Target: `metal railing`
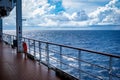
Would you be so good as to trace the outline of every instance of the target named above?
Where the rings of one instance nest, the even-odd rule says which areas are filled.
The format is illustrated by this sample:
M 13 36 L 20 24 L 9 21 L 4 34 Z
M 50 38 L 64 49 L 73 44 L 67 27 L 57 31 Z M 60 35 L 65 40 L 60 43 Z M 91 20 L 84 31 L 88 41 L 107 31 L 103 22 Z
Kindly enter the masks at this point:
M 99 52 L 85 49 L 68 46 L 54 43 L 49 42 L 41 41 L 36 40 L 23 37 L 22 39 L 27 43 L 28 47 L 28 54 L 30 54 L 34 56 L 34 59 L 40 62 L 45 64 L 46 65 L 50 68 L 56 69 L 54 68 L 56 68 L 80 80 L 120 80 L 120 57 L 119 55 L 115 55 L 106 53 Z M 17 38 L 15 37 L 17 36 L 7 34 L 3 34 L 3 41 L 7 42 L 12 45 L 13 43 L 12 41 Z

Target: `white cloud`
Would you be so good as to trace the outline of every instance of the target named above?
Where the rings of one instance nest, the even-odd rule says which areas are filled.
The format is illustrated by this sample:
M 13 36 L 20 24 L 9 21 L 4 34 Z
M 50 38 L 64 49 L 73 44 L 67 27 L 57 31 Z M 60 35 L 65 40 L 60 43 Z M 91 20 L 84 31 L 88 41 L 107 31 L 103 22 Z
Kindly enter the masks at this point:
M 79 9 L 81 8 L 79 7 L 83 8 L 83 6 L 85 7 L 86 5 L 84 0 L 81 0 L 83 2 L 81 3 L 80 4 L 80 0 L 68 0 L 63 0 L 63 5 L 67 10 L 64 11 L 59 13 L 60 14 L 51 14 L 50 11 L 56 8 L 55 7 L 53 4 L 52 6 L 46 2 L 48 1 L 46 0 L 23 0 L 23 18 L 27 19 L 25 20 L 27 21 L 23 22 L 23 26 L 60 26 L 84 26 L 88 25 L 103 24 L 120 24 L 120 9 L 116 7 L 116 4 L 120 3 L 118 0 L 113 0 L 111 1 L 103 7 L 100 7 L 98 8 L 88 15 L 88 13 L 86 13 L 84 9 Z M 15 9 L 10 13 L 12 14 L 8 17 L 4 19 L 4 25 L 15 25 Z M 96 1 L 94 0 L 87 0 L 90 2 Z M 88 8 L 92 8 L 87 6 L 88 7 L 87 9 L 88 11 Z M 86 4 L 89 5 L 90 7 L 90 4 Z M 100 1 L 103 2 L 103 1 L 104 0 Z M 29 5 L 28 3 L 29 1 Z M 95 5 L 94 6 L 95 8 Z
M 22 7 L 23 12 L 23 16 L 27 17 L 31 17 L 34 13 L 35 15 L 35 12 L 39 14 L 39 13 L 42 14 L 46 13 L 45 12 L 45 10 L 44 10 L 47 6 L 48 8 L 47 0 L 42 1 L 44 0 L 23 0 L 23 7 L 22 5 L 23 9 Z M 41 11 L 41 13 L 39 12 Z M 39 11 L 36 11 L 37 10 Z
M 22 23 L 25 23 L 22 25 L 35 25 L 39 24 L 40 18 L 38 18 L 45 14 L 49 11 L 55 7 L 53 6 L 49 6 L 49 3 L 48 5 L 47 0 L 23 0 L 22 8 L 22 12 L 23 16 L 22 14 L 23 18 L 27 19 L 25 20 L 27 21 Z M 15 27 L 15 24 L 16 20 L 15 22 L 16 17 L 15 8 L 14 9 L 10 14 L 9 16 L 4 19 L 4 24 L 6 27 L 6 23 L 8 25 L 14 25 Z
M 102 6 L 109 2 L 111 0 L 61 0 L 63 1 L 63 5 L 66 9 L 68 12 L 78 11 L 82 9 L 83 10 L 84 10 L 88 13 L 94 11 L 98 6 Z
M 88 22 L 92 25 L 93 24 L 120 24 L 120 9 L 115 6 L 116 4 L 120 3 L 120 1 L 118 0 L 113 0 L 111 1 L 103 7 L 96 8 L 98 9 L 93 12 L 89 14 L 90 22 Z

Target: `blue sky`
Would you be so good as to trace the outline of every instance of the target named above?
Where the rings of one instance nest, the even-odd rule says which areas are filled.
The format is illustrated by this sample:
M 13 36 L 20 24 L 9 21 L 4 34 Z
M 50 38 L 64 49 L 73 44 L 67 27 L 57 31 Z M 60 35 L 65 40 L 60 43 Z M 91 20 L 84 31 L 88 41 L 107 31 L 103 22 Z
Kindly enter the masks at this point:
M 72 27 L 76 26 L 80 27 L 92 25 L 120 25 L 120 0 L 23 0 L 23 19 L 25 19 L 27 20 L 23 22 L 23 26 L 32 26 L 49 27 L 47 26 L 53 27 L 51 26 L 58 27 L 63 27 L 72 26 Z M 15 8 L 10 14 L 10 16 L 5 18 L 4 19 L 4 26 L 15 26 Z

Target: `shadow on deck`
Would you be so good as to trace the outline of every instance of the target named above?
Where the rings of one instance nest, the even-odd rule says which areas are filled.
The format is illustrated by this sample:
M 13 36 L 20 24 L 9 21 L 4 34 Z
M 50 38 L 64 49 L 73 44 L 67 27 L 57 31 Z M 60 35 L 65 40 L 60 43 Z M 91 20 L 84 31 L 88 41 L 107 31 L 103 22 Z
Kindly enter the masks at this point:
M 58 77 L 57 77 L 54 71 L 49 69 L 45 66 L 41 64 L 38 64 L 38 62 L 28 59 L 25 59 L 23 54 L 19 53 L 16 53 L 16 50 L 13 50 L 10 46 L 5 44 L 1 42 L 0 43 L 0 80 L 62 80 Z

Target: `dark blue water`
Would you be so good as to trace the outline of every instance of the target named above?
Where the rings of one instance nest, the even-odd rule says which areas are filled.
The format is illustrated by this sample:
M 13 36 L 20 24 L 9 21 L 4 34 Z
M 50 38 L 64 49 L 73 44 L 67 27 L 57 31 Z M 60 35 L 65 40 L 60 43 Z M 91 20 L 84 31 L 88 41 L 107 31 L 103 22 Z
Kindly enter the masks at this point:
M 72 30 L 74 31 L 70 30 L 52 30 L 48 31 L 29 31 L 24 33 L 24 36 L 31 38 L 35 38 L 34 39 L 46 41 L 53 42 L 55 43 L 68 45 L 76 47 L 84 48 L 97 51 L 110 53 L 112 54 L 116 54 L 120 55 L 120 31 L 104 31 L 92 30 L 94 31 L 87 30 L 89 31 L 85 30 L 86 31 L 82 30 Z

